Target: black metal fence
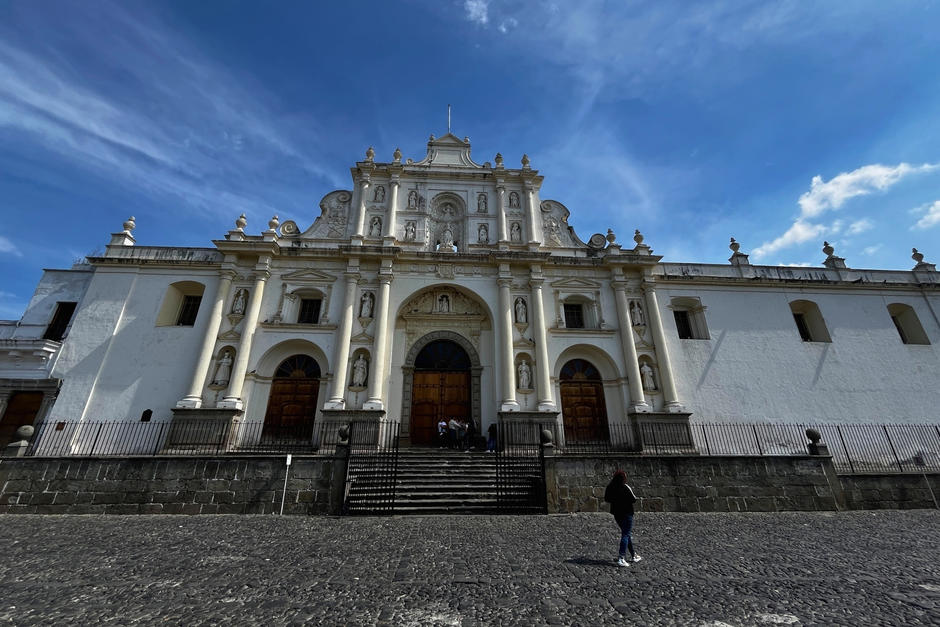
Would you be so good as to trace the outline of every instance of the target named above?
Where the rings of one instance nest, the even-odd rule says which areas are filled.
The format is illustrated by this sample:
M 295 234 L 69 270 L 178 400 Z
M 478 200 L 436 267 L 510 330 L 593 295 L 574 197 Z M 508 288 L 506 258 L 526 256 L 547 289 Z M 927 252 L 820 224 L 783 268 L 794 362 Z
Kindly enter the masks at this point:
M 504 513 L 545 513 L 546 509 L 545 475 L 543 449 L 541 445 L 541 435 L 543 424 L 532 422 L 518 422 L 500 421 L 497 432 L 496 469 L 497 509 Z
M 349 439 L 350 453 L 346 478 L 344 514 L 392 515 L 395 510 L 396 492 L 398 476 L 399 422 L 383 420 L 376 422 L 349 422 Z

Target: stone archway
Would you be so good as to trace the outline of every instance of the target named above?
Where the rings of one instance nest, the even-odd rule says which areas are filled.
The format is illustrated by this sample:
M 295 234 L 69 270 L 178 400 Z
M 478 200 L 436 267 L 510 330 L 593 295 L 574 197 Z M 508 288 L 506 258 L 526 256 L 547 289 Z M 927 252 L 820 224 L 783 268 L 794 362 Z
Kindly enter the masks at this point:
M 415 370 L 415 363 L 418 356 L 426 346 L 434 342 L 443 340 L 452 342 L 465 352 L 470 362 L 469 374 L 470 382 L 470 418 L 479 433 L 481 426 L 481 378 L 482 368 L 477 350 L 470 341 L 461 335 L 452 331 L 438 330 L 427 334 L 415 341 L 406 356 L 403 367 L 404 374 L 401 417 L 401 430 L 402 438 L 406 443 L 411 444 L 411 417 L 414 398 Z

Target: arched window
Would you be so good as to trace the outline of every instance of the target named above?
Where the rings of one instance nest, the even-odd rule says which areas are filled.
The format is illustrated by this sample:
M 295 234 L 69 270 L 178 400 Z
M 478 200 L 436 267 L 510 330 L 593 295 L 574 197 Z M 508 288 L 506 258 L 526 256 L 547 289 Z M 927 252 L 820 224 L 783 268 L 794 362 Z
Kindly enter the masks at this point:
M 320 378 L 321 372 L 318 363 L 310 356 L 297 354 L 288 358 L 281 363 L 274 374 L 274 379 L 291 378 Z
M 824 342 L 828 343 L 832 341 L 818 306 L 814 302 L 806 300 L 798 300 L 790 302 L 791 312 L 801 338 L 804 342 Z
M 595 366 L 586 360 L 580 359 L 574 359 L 567 362 L 562 368 L 560 374 L 560 379 L 564 381 L 567 380 L 601 380 L 601 375 Z
M 679 339 L 709 339 L 708 330 L 704 313 L 705 309 L 698 297 L 677 297 L 671 299 L 670 307 L 673 311 Z
M 910 344 L 929 345 L 930 342 L 922 326 L 916 313 L 912 307 L 908 305 L 900 303 L 893 303 L 888 305 L 887 309 L 901 339 L 904 344 Z
M 162 305 L 157 317 L 156 326 L 194 326 L 205 289 L 204 284 L 193 281 L 179 281 L 168 286 Z

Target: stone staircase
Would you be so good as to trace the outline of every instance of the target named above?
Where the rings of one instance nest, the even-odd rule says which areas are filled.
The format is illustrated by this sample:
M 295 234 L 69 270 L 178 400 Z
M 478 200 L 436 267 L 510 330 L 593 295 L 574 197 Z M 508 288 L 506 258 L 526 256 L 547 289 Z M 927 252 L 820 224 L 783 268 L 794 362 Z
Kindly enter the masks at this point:
M 511 474 L 504 473 L 503 499 L 499 498 L 497 487 L 497 455 L 493 453 L 411 448 L 399 451 L 395 487 L 394 511 L 383 512 L 401 515 L 511 513 L 543 513 L 537 497 L 542 481 L 541 472 L 535 458 L 534 463 L 514 466 Z M 349 473 L 351 480 L 347 501 L 349 513 L 382 513 L 381 503 L 388 500 L 390 484 L 387 470 L 370 467 L 368 460 L 354 457 L 350 459 Z

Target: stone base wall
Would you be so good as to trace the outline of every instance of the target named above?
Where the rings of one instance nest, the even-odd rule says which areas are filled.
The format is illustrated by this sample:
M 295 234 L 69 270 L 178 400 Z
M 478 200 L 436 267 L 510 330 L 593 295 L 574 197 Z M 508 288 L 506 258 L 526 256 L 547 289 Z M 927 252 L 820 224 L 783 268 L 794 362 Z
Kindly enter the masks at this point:
M 831 511 L 837 509 L 837 499 L 841 499 L 840 486 L 831 486 L 824 465 L 830 459 L 807 456 L 754 457 L 686 456 L 639 457 L 609 456 L 575 457 L 569 455 L 545 458 L 548 512 L 610 511 L 603 499 L 604 490 L 615 470 L 623 469 L 638 498 L 637 508 L 642 511 L 693 512 L 718 511 Z
M 935 472 L 930 474 L 916 474 L 840 475 L 848 509 L 913 509 L 936 508 L 940 497 L 940 473 Z
M 253 457 L 215 458 L 174 457 L 149 458 L 24 458 L 0 460 L 0 513 L 92 514 L 97 513 L 120 514 L 259 514 L 278 513 L 280 507 L 286 469 L 284 457 Z M 294 456 L 288 480 L 284 509 L 285 514 L 331 514 L 331 478 L 334 462 L 332 458 Z

